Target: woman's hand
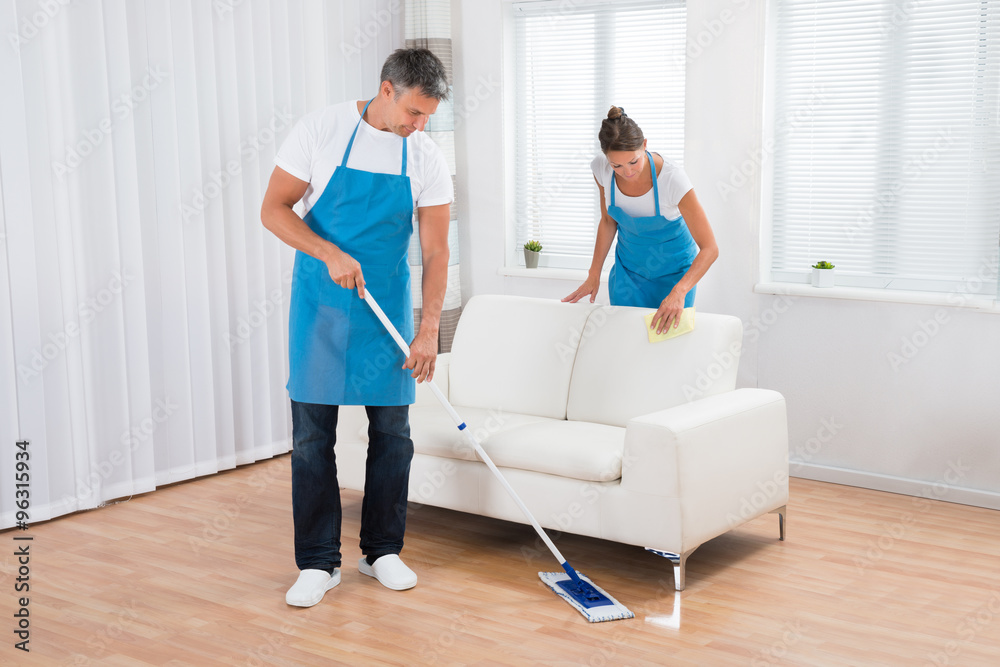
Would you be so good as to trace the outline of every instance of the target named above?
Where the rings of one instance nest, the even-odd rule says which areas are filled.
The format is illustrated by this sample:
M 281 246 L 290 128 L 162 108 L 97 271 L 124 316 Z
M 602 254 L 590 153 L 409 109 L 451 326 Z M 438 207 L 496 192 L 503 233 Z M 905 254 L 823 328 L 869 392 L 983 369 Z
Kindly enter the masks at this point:
M 667 331 L 671 326 L 677 327 L 682 313 L 684 309 L 685 298 L 686 294 L 678 291 L 675 288 L 661 303 L 652 320 L 651 325 L 657 334 L 661 334 Z
M 561 302 L 567 302 L 576 303 L 582 298 L 588 295 L 590 296 L 590 302 L 594 304 L 600 285 L 600 277 L 589 276 L 585 282 L 576 290 L 571 294 L 563 298 Z

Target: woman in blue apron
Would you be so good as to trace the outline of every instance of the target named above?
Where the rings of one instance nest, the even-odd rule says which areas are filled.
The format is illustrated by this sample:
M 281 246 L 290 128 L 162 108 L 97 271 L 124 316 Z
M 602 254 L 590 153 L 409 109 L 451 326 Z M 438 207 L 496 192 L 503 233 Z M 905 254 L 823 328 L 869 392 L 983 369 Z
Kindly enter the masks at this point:
M 617 235 L 615 259 L 609 278 L 610 305 L 657 308 L 652 325 L 659 334 L 678 324 L 683 308 L 693 306 L 697 284 L 718 256 L 718 248 L 707 217 L 682 168 L 646 150 L 646 141 L 640 128 L 620 107 L 612 107 L 602 124 L 599 139 L 603 155 L 594 160 L 593 166 L 600 193 L 601 215 L 592 263 L 587 280 L 563 301 L 576 302 L 587 295 L 593 303 L 599 290 L 601 271 L 613 241 Z

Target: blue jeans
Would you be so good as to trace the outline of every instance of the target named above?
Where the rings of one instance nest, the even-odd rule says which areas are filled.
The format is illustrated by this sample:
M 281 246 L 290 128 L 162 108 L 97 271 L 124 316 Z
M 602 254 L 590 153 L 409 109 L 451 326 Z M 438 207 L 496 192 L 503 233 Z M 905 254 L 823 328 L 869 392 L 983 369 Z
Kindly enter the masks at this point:
M 295 559 L 299 569 L 331 570 L 341 566 L 341 503 L 334 449 L 339 406 L 303 403 L 292 400 L 291 404 L 293 425 L 292 483 Z M 376 556 L 401 553 L 405 527 L 409 473 L 413 450 L 408 421 L 408 406 L 368 406 L 369 437 L 360 538 L 362 554 Z

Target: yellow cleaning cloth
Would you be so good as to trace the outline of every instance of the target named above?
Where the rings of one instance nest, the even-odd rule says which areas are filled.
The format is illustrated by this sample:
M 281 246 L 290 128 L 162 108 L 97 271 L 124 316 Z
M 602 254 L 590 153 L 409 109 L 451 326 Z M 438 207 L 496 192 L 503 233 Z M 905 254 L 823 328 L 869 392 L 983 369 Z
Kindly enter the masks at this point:
M 652 320 L 656 311 L 651 312 L 644 316 L 649 342 L 653 343 L 662 341 L 682 335 L 690 332 L 694 329 L 695 323 L 695 308 L 694 306 L 683 309 L 679 322 L 675 328 L 672 324 L 667 331 L 661 334 L 656 333 L 656 330 L 652 326 Z

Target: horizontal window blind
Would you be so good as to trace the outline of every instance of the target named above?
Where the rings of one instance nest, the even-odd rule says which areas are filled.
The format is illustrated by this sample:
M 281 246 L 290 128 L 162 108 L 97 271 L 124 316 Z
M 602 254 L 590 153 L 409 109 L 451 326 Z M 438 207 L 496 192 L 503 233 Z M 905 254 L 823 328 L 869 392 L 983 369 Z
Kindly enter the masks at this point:
M 774 168 L 772 247 L 772 280 L 805 282 L 811 265 L 820 259 L 836 264 L 839 284 L 890 289 L 996 294 L 1000 229 L 1000 3 L 988 0 L 778 0 L 776 4 Z
M 640 2 L 527 2 L 514 4 L 516 87 L 515 135 L 516 153 L 515 199 L 516 261 L 523 265 L 521 247 L 530 237 L 543 243 L 542 265 L 586 269 L 591 263 L 599 214 L 599 196 L 589 162 L 600 152 L 597 134 L 611 104 L 621 106 L 642 128 L 650 149 L 681 163 L 684 137 L 685 7 L 683 0 Z

